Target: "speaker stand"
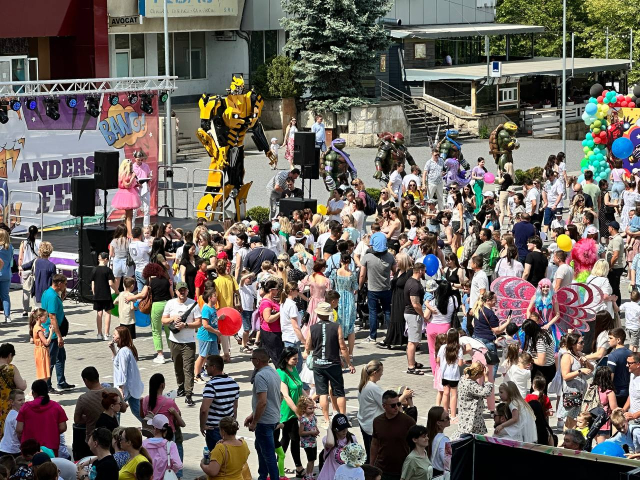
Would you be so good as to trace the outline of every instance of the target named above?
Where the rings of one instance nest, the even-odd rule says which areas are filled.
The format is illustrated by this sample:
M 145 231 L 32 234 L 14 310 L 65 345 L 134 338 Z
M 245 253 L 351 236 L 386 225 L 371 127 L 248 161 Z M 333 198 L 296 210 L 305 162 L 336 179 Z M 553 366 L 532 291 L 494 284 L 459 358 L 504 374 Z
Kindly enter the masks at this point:
M 106 232 L 107 226 L 107 217 L 108 215 L 107 210 L 107 206 L 108 190 L 104 189 L 103 191 L 104 195 L 103 212 L 103 227 Z M 81 218 L 81 226 L 82 224 L 82 216 Z M 82 226 L 81 229 L 82 231 Z
M 306 180 L 303 176 L 302 178 L 302 186 L 303 198 L 311 198 L 312 179 L 307 180 L 309 181 L 309 182 L 307 194 L 305 197 L 305 182 Z
M 166 204 L 165 204 L 158 209 L 158 211 L 157 215 L 160 215 L 163 210 L 165 210 L 168 217 L 169 217 L 173 218 L 174 216 L 173 212 L 170 206 Z

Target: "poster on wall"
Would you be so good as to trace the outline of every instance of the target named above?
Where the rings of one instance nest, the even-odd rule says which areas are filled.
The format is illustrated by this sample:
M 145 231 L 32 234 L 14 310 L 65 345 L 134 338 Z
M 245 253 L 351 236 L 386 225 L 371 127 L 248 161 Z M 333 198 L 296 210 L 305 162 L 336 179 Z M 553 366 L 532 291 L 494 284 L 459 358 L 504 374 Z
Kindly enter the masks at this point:
M 87 112 L 93 108 L 85 96 L 78 95 L 76 108 L 68 107 L 65 97 L 61 97 L 58 107 L 59 117 L 56 121 L 46 115 L 47 106 L 43 97 L 37 98 L 35 109 L 31 110 L 24 105 L 17 111 L 9 109 L 9 121 L 0 127 L 0 205 L 2 215 L 15 233 L 24 232 L 32 223 L 39 226 L 41 212 L 43 227 L 52 227 L 66 224 L 76 220 L 70 215 L 71 177 L 94 176 L 94 152 L 100 150 L 117 150 L 120 154 L 119 162 L 133 158 L 135 152 L 142 151 L 154 179 L 151 183 L 151 215 L 157 212 L 158 133 L 157 96 L 153 96 L 151 104 L 154 112 L 150 115 L 141 111 L 141 101 L 131 106 L 125 93 L 118 95 L 118 104 L 109 103 L 109 96 L 99 97 L 98 116 L 94 117 Z M 96 217 L 104 214 L 104 191 L 95 191 Z M 107 199 L 107 212 L 111 220 L 123 217 L 123 212 L 111 211 L 110 200 L 117 190 L 110 190 Z

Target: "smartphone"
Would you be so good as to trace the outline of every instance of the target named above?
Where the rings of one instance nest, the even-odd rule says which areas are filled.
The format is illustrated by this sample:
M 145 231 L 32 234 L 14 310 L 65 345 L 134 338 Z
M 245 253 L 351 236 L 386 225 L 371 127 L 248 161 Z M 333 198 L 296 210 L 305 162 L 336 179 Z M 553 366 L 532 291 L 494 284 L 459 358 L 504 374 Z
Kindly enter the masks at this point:
M 397 391 L 398 395 L 398 396 L 402 396 L 407 387 L 403 385 L 404 386 L 399 387 Z

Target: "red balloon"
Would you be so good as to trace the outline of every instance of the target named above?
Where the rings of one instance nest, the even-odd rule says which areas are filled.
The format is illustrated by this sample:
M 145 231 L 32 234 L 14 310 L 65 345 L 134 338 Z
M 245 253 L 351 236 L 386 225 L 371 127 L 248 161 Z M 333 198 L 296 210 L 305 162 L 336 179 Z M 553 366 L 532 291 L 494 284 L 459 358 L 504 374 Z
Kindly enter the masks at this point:
M 599 103 L 603 103 L 604 97 L 605 96 L 600 96 L 598 97 L 597 98 L 597 102 Z
M 240 329 L 242 325 L 242 318 L 240 312 L 231 307 L 225 307 L 217 310 L 218 320 L 218 328 L 223 335 L 233 335 L 237 333 Z
M 628 103 L 632 101 L 632 98 L 630 96 L 626 96 L 625 99 L 627 102 Z
M 602 90 L 604 91 L 600 94 L 604 97 L 608 95 L 607 94 L 610 92 L 607 90 Z
M 623 100 L 620 104 L 620 106 L 624 108 L 627 107 L 628 104 L 627 101 Z
M 620 101 L 624 99 L 624 95 L 620 94 L 619 93 L 616 97 L 618 101 Z
M 602 139 L 598 136 L 594 138 L 594 143 L 599 144 L 602 142 Z
M 606 131 L 601 131 L 599 134 L 599 135 L 602 139 L 606 138 L 607 135 Z

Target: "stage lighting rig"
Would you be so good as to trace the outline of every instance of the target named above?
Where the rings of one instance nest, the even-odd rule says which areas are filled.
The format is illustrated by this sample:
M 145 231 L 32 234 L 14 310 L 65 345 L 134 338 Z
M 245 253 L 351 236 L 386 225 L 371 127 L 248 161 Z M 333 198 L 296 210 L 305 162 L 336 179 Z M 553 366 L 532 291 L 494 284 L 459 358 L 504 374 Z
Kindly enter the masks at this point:
M 118 95 L 114 94 L 110 94 L 112 95 L 109 95 L 109 104 L 112 106 L 118 105 L 119 101 L 119 99 Z
M 131 105 L 134 105 L 138 102 L 139 98 L 137 94 L 136 93 L 132 93 L 128 95 L 128 100 Z
M 86 98 L 87 106 L 86 111 L 91 117 L 97 118 L 100 114 L 100 110 L 99 105 L 100 101 L 100 97 L 94 96 L 89 96 Z
M 20 101 L 17 99 L 12 99 L 9 104 L 11 109 L 16 112 L 19 111 L 22 105 Z
M 32 111 L 36 109 L 37 107 L 37 102 L 35 97 L 28 97 L 27 99 L 26 97 L 25 103 L 28 109 Z
M 71 96 L 66 98 L 66 103 L 68 107 L 73 109 L 77 107 L 77 99 L 75 96 Z
M 59 104 L 60 100 L 57 98 L 49 98 L 45 100 L 46 110 L 46 115 L 53 120 L 56 121 L 60 118 L 59 109 Z
M 141 107 L 140 107 L 143 112 L 149 115 L 153 114 L 152 100 L 153 96 L 152 94 L 143 94 L 139 97 L 141 97 Z

